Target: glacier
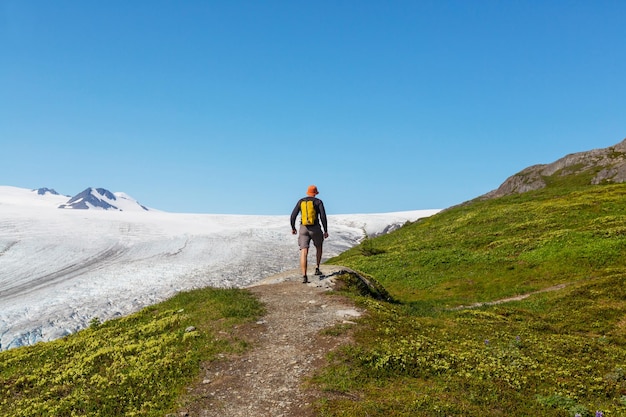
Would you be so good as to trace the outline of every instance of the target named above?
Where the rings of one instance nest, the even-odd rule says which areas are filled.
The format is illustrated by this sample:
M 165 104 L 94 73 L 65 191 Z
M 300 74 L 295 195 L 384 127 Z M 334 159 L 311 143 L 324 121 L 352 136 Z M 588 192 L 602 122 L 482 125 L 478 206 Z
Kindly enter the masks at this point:
M 67 197 L 15 187 L 0 186 L 0 350 L 53 340 L 83 329 L 94 319 L 102 321 L 126 315 L 169 298 L 179 292 L 208 286 L 219 287 L 244 287 L 272 275 L 299 267 L 297 237 L 291 234 L 288 215 L 233 215 L 172 213 L 155 210 L 114 211 L 102 210 L 66 210 L 57 208 L 67 201 Z M 380 234 L 392 227 L 435 214 L 439 209 L 430 209 L 390 213 L 338 215 L 329 215 L 329 238 L 324 245 L 324 260 L 355 246 L 364 236 Z M 116 194 L 132 200 L 127 194 Z

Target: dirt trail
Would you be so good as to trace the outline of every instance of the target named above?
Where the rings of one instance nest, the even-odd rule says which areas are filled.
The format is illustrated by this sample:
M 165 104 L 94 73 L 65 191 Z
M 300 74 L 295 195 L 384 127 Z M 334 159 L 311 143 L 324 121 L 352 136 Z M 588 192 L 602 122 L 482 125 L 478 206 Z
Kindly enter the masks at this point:
M 167 417 L 314 417 L 312 405 L 322 394 L 303 383 L 324 364 L 326 355 L 337 347 L 350 341 L 349 332 L 342 332 L 338 335 L 326 335 L 319 331 L 339 323 L 352 324 L 354 319 L 362 314 L 349 299 L 328 292 L 334 288 L 336 276 L 344 272 L 356 273 L 345 267 L 328 265 L 322 265 L 324 277 L 320 279 L 309 272 L 310 284 L 302 284 L 299 270 L 292 270 L 266 279 L 248 288 L 266 305 L 267 314 L 256 323 L 239 330 L 237 336 L 251 343 L 253 347 L 244 354 L 233 357 L 224 357 L 220 360 L 205 364 L 198 383 L 189 388 L 188 403 L 176 413 L 171 414 Z M 500 300 L 455 308 L 463 309 L 514 301 L 537 293 L 562 289 L 566 285 L 558 285 L 540 291 Z
M 190 404 L 171 416 L 209 417 L 213 416 L 228 417 L 308 417 L 314 415 L 311 405 L 320 394 L 302 385 L 304 380 L 323 364 L 327 353 L 349 340 L 349 335 L 344 332 L 340 336 L 319 334 L 321 330 L 339 323 L 349 323 L 361 314 L 348 299 L 327 293 L 334 285 L 334 278 L 347 268 L 323 265 L 321 269 L 325 276 L 320 280 L 309 271 L 310 284 L 303 284 L 298 270 L 289 271 L 269 278 L 248 288 L 266 305 L 267 314 L 245 331 L 244 336 L 253 346 L 247 353 L 207 364 L 201 371 L 200 383 L 190 388 Z
M 458 306 L 449 310 L 458 310 L 478 308 L 485 306 L 489 306 L 501 304 L 516 301 L 520 301 L 534 295 L 546 292 L 557 291 L 567 287 L 568 283 L 563 283 L 539 290 L 528 293 L 489 302 L 480 302 L 465 306 Z

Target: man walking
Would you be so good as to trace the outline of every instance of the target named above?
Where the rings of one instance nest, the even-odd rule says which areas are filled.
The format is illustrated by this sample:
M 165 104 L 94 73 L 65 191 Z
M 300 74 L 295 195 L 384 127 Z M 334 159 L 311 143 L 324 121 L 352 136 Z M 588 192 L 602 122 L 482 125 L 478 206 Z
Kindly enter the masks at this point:
M 315 197 L 319 193 L 315 185 L 310 185 L 307 191 L 307 197 L 302 198 L 298 201 L 291 214 L 290 221 L 292 232 L 295 236 L 298 232 L 295 227 L 296 218 L 300 212 L 300 227 L 299 231 L 298 242 L 300 249 L 300 265 L 303 277 L 303 283 L 308 283 L 307 270 L 307 259 L 311 239 L 316 249 L 316 264 L 315 275 L 322 275 L 319 269 L 322 257 L 323 240 L 328 237 L 328 232 L 326 212 L 322 201 Z

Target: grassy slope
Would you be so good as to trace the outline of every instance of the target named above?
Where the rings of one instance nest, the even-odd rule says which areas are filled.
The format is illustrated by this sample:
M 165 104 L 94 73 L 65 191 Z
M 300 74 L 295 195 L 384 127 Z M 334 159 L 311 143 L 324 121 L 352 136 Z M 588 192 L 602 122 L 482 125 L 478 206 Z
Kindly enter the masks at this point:
M 537 192 L 456 207 L 355 248 L 330 261 L 353 267 L 377 279 L 398 302 L 391 303 L 358 297 L 370 312 L 356 331 L 356 343 L 334 356 L 333 365 L 315 380 L 329 391 L 328 399 L 318 404 L 320 416 L 575 416 L 592 416 L 600 409 L 608 416 L 626 416 L 626 259 L 626 185 L 585 187 L 573 181 Z M 98 325 L 65 339 L 0 353 L 0 416 L 135 415 L 160 416 L 173 407 L 181 390 L 198 373 L 198 362 L 245 346 L 233 336 L 233 327 L 261 315 L 260 305 L 246 291 L 206 289 L 187 293 L 128 317 Z M 556 284 L 568 284 L 562 289 L 533 295 L 525 300 L 477 308 L 455 308 L 477 302 L 486 302 L 548 288 Z M 192 324 L 198 331 L 184 332 Z
M 90 328 L 60 340 L 0 352 L 0 416 L 162 416 L 176 405 L 176 401 L 185 386 L 198 374 L 200 361 L 209 360 L 221 353 L 237 351 L 246 348 L 245 343 L 232 337 L 234 327 L 253 319 L 262 313 L 262 307 L 247 291 L 206 289 L 182 293 L 169 300 L 127 317 L 102 323 L 94 321 Z
M 386 303 L 361 298 L 372 313 L 360 327 L 356 343 L 336 357 L 334 366 L 317 379 L 329 391 L 342 394 L 320 404 L 320 415 L 451 416 L 586 416 L 601 411 L 607 416 L 626 416 L 626 185 L 580 186 L 578 177 L 540 191 L 459 206 L 353 248 L 329 262 L 349 266 L 377 279 L 398 302 Z M 454 308 L 535 292 L 558 284 L 567 284 L 564 288 L 532 295 L 525 300 L 475 308 Z

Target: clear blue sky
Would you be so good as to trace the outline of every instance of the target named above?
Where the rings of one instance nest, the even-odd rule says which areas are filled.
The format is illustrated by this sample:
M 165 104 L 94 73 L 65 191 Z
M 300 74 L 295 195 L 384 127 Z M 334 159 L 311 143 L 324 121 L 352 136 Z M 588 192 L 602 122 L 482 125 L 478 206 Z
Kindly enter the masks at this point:
M 149 207 L 175 212 L 253 214 L 288 214 L 310 184 L 317 184 L 329 213 L 370 213 L 450 207 L 494 189 L 509 176 L 532 164 L 552 162 L 565 154 L 613 145 L 626 138 L 626 1 L 415 1 L 254 1 L 0 0 L 0 184 L 27 188 L 50 187 L 71 196 L 90 186 L 125 192 Z

